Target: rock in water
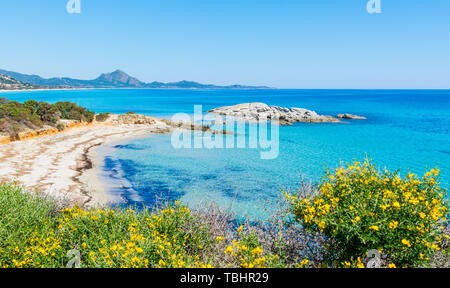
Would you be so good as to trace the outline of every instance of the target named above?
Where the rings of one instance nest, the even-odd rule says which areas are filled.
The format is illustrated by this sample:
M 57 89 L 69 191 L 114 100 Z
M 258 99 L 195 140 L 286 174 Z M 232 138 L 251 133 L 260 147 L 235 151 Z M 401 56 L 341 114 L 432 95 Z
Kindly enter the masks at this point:
M 281 125 L 289 125 L 295 122 L 320 123 L 338 123 L 342 121 L 331 116 L 325 116 L 317 114 L 316 112 L 301 108 L 288 108 L 276 106 L 269 106 L 263 103 L 245 103 L 236 105 L 217 108 L 210 110 L 209 113 L 231 116 L 240 119 L 248 121 L 273 120 L 279 120 Z
M 361 116 L 349 114 L 339 114 L 335 117 L 343 119 L 352 119 L 365 120 L 368 118 Z

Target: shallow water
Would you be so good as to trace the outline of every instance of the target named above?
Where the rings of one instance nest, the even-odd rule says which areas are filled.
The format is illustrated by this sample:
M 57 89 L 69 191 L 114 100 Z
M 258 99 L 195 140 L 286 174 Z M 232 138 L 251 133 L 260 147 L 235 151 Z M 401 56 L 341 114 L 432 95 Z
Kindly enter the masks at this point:
M 450 90 L 438 90 L 119 90 L 45 91 L 4 93 L 0 96 L 19 101 L 34 99 L 51 102 L 69 100 L 99 112 L 125 113 L 129 111 L 166 118 L 178 112 L 193 114 L 193 104 L 202 104 L 204 112 L 215 107 L 247 102 L 262 102 L 272 105 L 307 108 L 326 115 L 335 115 L 339 113 L 349 113 L 366 116 L 368 120 L 346 121 L 346 124 L 313 124 L 299 123 L 292 126 L 280 127 L 280 156 L 273 160 L 262 160 L 258 149 L 173 149 L 169 135 L 154 135 L 105 149 L 106 164 L 102 178 L 119 184 L 111 186 L 110 192 L 122 197 L 127 203 L 153 203 L 157 196 L 180 199 L 192 205 L 205 201 L 213 200 L 242 216 L 264 217 L 263 205 L 271 206 L 280 195 L 280 189 L 296 189 L 301 177 L 315 181 L 319 180 L 326 165 L 334 168 L 342 161 L 362 160 L 367 155 L 374 160 L 377 166 L 397 170 L 404 174 L 410 171 L 421 174 L 426 170 L 437 166 L 442 170 L 442 186 L 449 187 L 450 180 Z

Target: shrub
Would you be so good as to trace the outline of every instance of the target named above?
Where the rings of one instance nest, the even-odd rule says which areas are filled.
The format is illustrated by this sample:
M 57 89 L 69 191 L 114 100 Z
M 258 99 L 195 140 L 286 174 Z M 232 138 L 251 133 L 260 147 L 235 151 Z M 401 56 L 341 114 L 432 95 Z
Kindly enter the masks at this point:
M 231 244 L 223 252 L 229 256 L 229 261 L 235 265 L 231 265 L 244 268 L 265 268 L 269 267 L 274 268 L 280 268 L 285 266 L 280 255 L 264 250 L 256 233 L 249 231 L 247 233 L 243 233 L 243 226 L 240 226 L 237 230 L 237 239 L 233 239 Z
M 33 100 L 29 100 L 23 103 L 24 107 L 29 110 L 30 114 L 36 114 L 37 110 L 39 107 L 39 103 L 37 101 Z
M 177 203 L 151 212 L 147 209 L 136 211 L 132 209 L 98 209 L 86 210 L 76 207 L 57 210 L 53 201 L 24 192 L 23 188 L 14 184 L 0 184 L 0 267 L 17 268 L 31 267 L 65 267 L 68 261 L 67 252 L 73 249 L 79 250 L 81 254 L 81 267 L 210 267 L 214 258 L 207 252 L 217 245 L 218 241 L 200 219 L 187 208 Z
M 53 126 L 61 119 L 77 120 L 79 121 L 92 122 L 94 118 L 95 113 L 87 110 L 73 103 L 67 102 L 59 102 L 55 104 L 51 104 L 44 102 L 38 102 L 34 100 L 29 100 L 23 103 L 24 104 L 14 101 L 9 101 L 3 98 L 4 100 L 0 101 L 0 118 L 2 121 L 0 124 L 0 132 L 14 136 L 19 132 L 28 129 L 35 129 L 40 128 L 45 124 Z
M 77 105 L 77 104 L 69 102 L 58 102 L 53 105 L 59 110 L 61 114 L 61 118 L 64 119 L 68 119 L 81 121 L 88 122 L 92 122 L 94 118 L 95 113 L 90 111 L 83 107 Z
M 306 195 L 302 193 L 287 196 L 291 203 L 291 212 L 307 231 L 325 235 L 327 252 L 326 264 L 335 267 L 363 267 L 362 261 L 369 250 L 376 249 L 380 251 L 384 258 L 385 266 L 396 267 L 412 266 L 416 267 L 427 264 L 429 260 L 436 250 L 440 250 L 439 244 L 443 235 L 441 230 L 446 223 L 446 215 L 448 211 L 448 202 L 444 196 L 446 192 L 439 187 L 439 170 L 433 169 L 421 178 L 409 173 L 403 180 L 398 174 L 385 171 L 379 172 L 373 164 L 366 160 L 363 164 L 356 162 L 345 167 L 341 167 L 334 172 L 328 171 L 319 186 L 317 193 Z
M 65 209 L 59 220 L 58 229 L 63 247 L 75 247 L 81 251 L 84 267 L 115 267 L 119 268 L 140 267 L 206 267 L 208 263 L 203 263 L 196 257 L 201 249 L 207 249 L 212 241 L 209 236 L 206 227 L 196 226 L 196 234 L 190 234 L 180 228 L 186 223 L 191 223 L 192 217 L 190 210 L 185 207 L 177 205 L 167 207 L 151 214 L 147 209 L 137 212 L 131 209 L 123 210 L 97 210 L 87 211 L 79 208 Z
M 48 122 L 54 124 L 60 119 L 61 115 L 61 114 L 55 106 L 45 102 L 39 102 L 38 106 L 36 110 L 36 114 L 40 116 L 41 121 L 46 122 Z
M 106 121 L 109 117 L 110 113 L 103 113 L 96 115 L 95 119 L 97 120 L 95 121 L 102 122 Z
M 65 130 L 67 127 L 66 125 L 62 123 L 58 123 L 56 126 L 56 129 L 61 132 Z

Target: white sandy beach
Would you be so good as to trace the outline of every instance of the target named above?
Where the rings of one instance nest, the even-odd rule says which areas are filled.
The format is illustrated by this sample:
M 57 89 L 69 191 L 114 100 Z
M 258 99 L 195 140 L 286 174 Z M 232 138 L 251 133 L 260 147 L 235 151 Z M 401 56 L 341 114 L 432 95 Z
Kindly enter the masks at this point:
M 64 132 L 23 141 L 18 141 L 0 145 L 0 181 L 8 182 L 14 180 L 18 181 L 31 190 L 42 192 L 56 198 L 69 201 L 74 204 L 88 206 L 107 205 L 109 199 L 97 177 L 97 166 L 95 154 L 95 148 L 110 142 L 142 136 L 152 133 L 167 133 L 171 128 L 159 120 L 152 124 L 98 124 L 74 128 Z

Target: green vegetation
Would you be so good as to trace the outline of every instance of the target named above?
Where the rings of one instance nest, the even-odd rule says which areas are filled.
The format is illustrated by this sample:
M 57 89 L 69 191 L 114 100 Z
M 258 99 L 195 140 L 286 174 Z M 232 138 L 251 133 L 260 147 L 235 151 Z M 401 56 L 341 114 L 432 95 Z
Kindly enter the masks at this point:
M 14 101 L 10 101 L 4 98 L 0 99 L 0 133 L 13 136 L 22 131 L 29 129 L 35 129 L 42 128 L 44 125 L 57 126 L 57 122 L 61 119 L 89 122 L 93 121 L 95 113 L 87 110 L 73 103 L 67 102 L 58 102 L 54 104 L 50 104 L 45 102 L 39 102 L 32 100 L 21 103 Z
M 95 116 L 96 121 L 101 122 L 102 122 L 106 121 L 109 117 L 110 113 L 101 113 Z
M 448 212 L 448 201 L 445 197 L 446 192 L 439 187 L 438 180 L 439 170 L 433 169 L 422 178 L 418 178 L 413 174 L 408 174 L 403 180 L 398 174 L 386 171 L 380 172 L 368 160 L 363 163 L 356 162 L 340 168 L 333 173 L 328 171 L 319 187 L 319 194 L 306 194 L 286 195 L 291 202 L 291 212 L 309 233 L 322 233 L 327 240 L 326 245 L 331 252 L 326 255 L 325 264 L 332 266 L 356 267 L 363 266 L 362 260 L 366 257 L 369 250 L 375 249 L 385 256 L 383 260 L 387 266 L 398 267 L 410 266 L 415 267 L 426 265 L 434 254 L 441 250 L 443 240 L 448 240 L 448 235 L 444 236 L 442 232 L 447 224 L 446 216 Z
M 402 180 L 396 173 L 379 172 L 368 162 L 361 165 L 357 163 L 339 169 L 334 173 L 328 172 L 319 186 L 304 185 L 296 195 L 287 194 L 288 204 L 274 219 L 264 223 L 235 226 L 233 219 L 213 206 L 197 211 L 193 211 L 177 202 L 170 205 L 161 205 L 153 209 L 98 209 L 64 208 L 63 204 L 26 192 L 17 184 L 0 184 L 0 267 L 65 267 L 70 259 L 67 255 L 68 251 L 76 249 L 81 253 L 81 267 L 300 267 L 364 267 L 368 261 L 366 254 L 371 249 L 381 250 L 381 267 L 449 267 L 448 229 L 445 217 L 449 207 L 443 191 L 438 186 L 438 170 L 433 170 L 420 179 L 411 174 Z
M 238 265 L 239 259 L 225 253 L 225 235 L 223 231 L 216 235 L 207 218 L 193 212 L 178 203 L 150 212 L 147 208 L 137 212 L 131 209 L 84 210 L 77 207 L 73 208 L 60 209 L 56 203 L 28 193 L 15 184 L 2 184 L 0 190 L 0 267 L 64 267 L 68 261 L 67 252 L 77 248 L 81 253 L 81 267 L 211 267 L 215 265 Z M 258 261 L 260 266 L 266 265 L 266 259 L 256 240 L 242 234 L 242 240 L 233 242 L 242 250 L 246 247 L 245 261 Z M 279 258 L 269 255 L 270 263 Z

